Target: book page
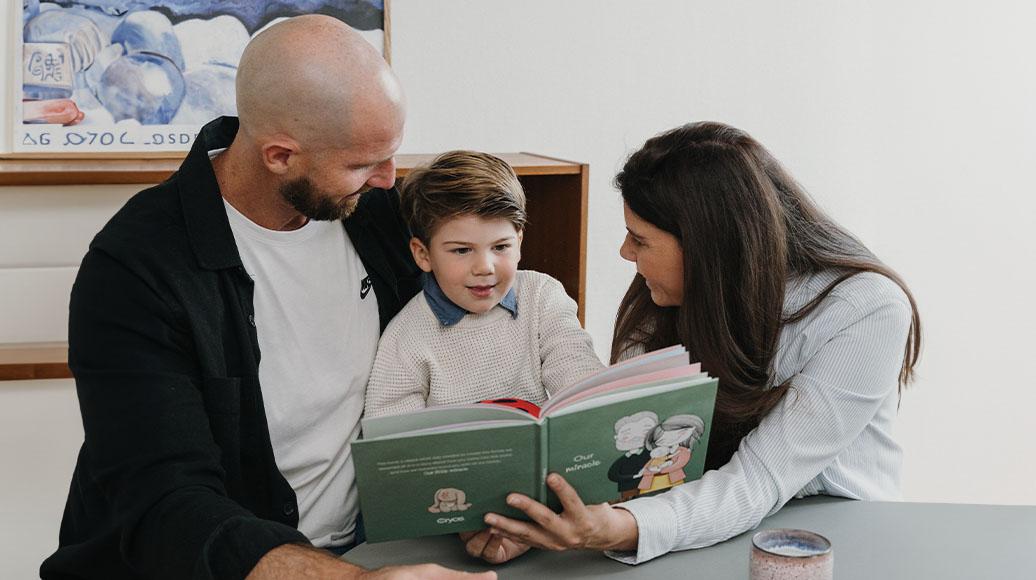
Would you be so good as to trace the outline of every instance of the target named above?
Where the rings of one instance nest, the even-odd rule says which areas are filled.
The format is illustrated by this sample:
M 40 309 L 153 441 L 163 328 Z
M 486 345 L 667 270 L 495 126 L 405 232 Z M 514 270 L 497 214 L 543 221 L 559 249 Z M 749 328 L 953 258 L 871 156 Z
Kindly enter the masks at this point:
M 574 413 L 622 401 L 645 398 L 654 395 L 675 390 L 693 387 L 711 382 L 716 380 L 703 373 L 700 373 L 692 377 L 679 377 L 672 379 L 660 381 L 646 385 L 638 385 L 639 388 L 632 388 L 610 392 L 574 401 L 570 404 L 563 404 L 552 410 L 550 416 L 555 417 Z
M 584 390 L 559 399 L 554 399 L 545 404 L 541 410 L 541 416 L 545 416 L 550 413 L 584 399 L 611 392 L 631 390 L 655 385 L 662 381 L 670 381 L 683 378 L 688 379 L 700 374 L 700 362 L 692 365 L 684 365 L 643 374 L 627 377 Z
M 562 400 L 576 395 L 584 391 L 609 383 L 636 376 L 677 367 L 689 365 L 688 353 L 680 344 L 667 348 L 643 354 L 608 367 L 570 386 L 566 387 L 552 397 L 550 401 L 544 405 L 542 415 L 554 401 Z
M 369 418 L 363 418 L 361 422 L 363 437 L 369 439 L 431 428 L 462 424 L 471 422 L 499 420 L 510 421 L 516 420 L 534 423 L 535 419 L 526 413 L 517 409 L 502 406 L 473 404 L 469 405 L 429 407 L 410 413 Z
M 483 430 L 523 425 L 527 424 L 527 421 L 507 420 L 492 420 L 488 421 L 478 421 L 455 424 L 443 425 L 421 429 L 385 435 L 376 438 L 382 440 L 407 437 L 406 438 L 449 432 L 461 432 L 477 430 Z

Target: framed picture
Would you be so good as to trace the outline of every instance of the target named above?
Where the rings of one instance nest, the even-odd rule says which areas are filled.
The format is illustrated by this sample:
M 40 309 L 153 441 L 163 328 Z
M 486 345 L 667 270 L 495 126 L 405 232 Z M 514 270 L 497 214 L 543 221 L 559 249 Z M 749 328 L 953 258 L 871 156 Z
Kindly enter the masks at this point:
M 9 35 L 9 70 L 15 70 L 4 105 L 6 146 L 0 147 L 0 153 L 11 157 L 178 156 L 189 150 L 200 127 L 217 116 L 236 114 L 234 87 L 237 67 L 244 47 L 252 37 L 280 20 L 302 14 L 320 13 L 339 18 L 356 29 L 389 59 L 389 0 L 54 0 L 50 2 L 22 0 L 20 9 L 15 2 Z

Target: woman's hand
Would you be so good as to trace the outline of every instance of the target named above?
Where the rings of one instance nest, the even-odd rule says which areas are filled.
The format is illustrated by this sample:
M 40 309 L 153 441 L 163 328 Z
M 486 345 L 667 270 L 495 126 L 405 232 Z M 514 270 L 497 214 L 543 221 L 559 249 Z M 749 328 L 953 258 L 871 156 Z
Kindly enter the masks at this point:
M 638 544 L 638 530 L 636 520 L 630 512 L 604 504 L 586 506 L 575 491 L 559 474 L 553 473 L 547 477 L 547 484 L 560 499 L 563 509 L 561 514 L 556 513 L 546 506 L 522 494 L 509 494 L 507 504 L 524 512 L 531 518 L 533 522 L 524 522 L 504 517 L 497 514 L 486 514 L 485 520 L 491 532 L 523 544 L 555 551 L 573 549 L 630 551 L 636 549 Z
M 491 532 L 489 528 L 471 532 L 463 532 L 458 535 L 465 544 L 465 549 L 470 556 L 480 558 L 491 564 L 500 564 L 511 560 L 523 554 L 529 550 L 530 546 Z

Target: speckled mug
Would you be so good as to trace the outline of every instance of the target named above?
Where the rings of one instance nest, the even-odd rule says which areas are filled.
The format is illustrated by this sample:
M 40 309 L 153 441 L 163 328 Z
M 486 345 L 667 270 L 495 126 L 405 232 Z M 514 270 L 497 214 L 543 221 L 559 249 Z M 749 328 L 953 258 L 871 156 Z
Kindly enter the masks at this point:
M 761 531 L 753 535 L 750 562 L 750 580 L 833 580 L 833 553 L 830 541 L 821 535 L 805 530 L 781 528 Z

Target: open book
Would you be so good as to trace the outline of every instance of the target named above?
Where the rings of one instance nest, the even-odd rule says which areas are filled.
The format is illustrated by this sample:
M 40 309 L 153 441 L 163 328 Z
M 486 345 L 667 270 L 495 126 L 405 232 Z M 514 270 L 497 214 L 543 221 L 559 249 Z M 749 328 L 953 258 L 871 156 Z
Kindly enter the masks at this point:
M 685 350 L 678 346 L 644 354 L 611 366 L 555 394 L 541 409 L 490 404 L 430 407 L 414 413 L 363 419 L 363 439 L 354 442 L 352 449 L 368 542 L 372 542 L 481 529 L 487 511 L 525 519 L 522 513 L 507 506 L 504 500 L 509 492 L 520 492 L 559 510 L 559 501 L 544 485 L 547 472 L 560 472 L 587 503 L 616 502 L 664 491 L 702 476 L 718 381 L 701 372 L 699 364 L 690 364 Z

